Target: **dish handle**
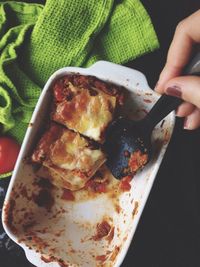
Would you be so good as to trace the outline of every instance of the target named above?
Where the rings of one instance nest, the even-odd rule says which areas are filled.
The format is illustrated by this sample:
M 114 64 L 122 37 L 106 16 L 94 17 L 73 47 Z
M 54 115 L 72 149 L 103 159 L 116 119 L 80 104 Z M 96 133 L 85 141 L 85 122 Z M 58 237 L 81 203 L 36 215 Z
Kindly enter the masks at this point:
M 91 66 L 88 69 L 95 75 L 101 76 L 105 78 L 107 76 L 108 76 L 108 80 L 114 81 L 117 77 L 117 81 L 126 85 L 130 84 L 130 82 L 133 83 L 135 82 L 135 86 L 141 85 L 140 86 L 145 90 L 149 90 L 150 88 L 148 84 L 147 80 L 144 74 L 141 72 L 137 70 L 117 64 L 111 62 L 105 61 L 102 60 L 95 63 Z

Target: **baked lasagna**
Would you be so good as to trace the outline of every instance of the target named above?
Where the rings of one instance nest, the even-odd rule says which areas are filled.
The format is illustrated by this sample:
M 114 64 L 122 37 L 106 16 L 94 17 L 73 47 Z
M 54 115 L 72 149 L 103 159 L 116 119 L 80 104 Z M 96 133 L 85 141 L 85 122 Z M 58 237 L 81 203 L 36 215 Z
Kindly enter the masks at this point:
M 93 76 L 73 75 L 68 75 L 58 80 L 54 85 L 53 89 L 54 99 L 52 115 L 52 120 L 62 124 L 71 129 L 81 134 L 99 142 L 104 142 L 104 134 L 108 124 L 112 121 L 116 108 L 123 103 L 123 98 L 122 89 L 112 84 L 101 81 Z
M 43 135 L 39 141 L 37 146 L 32 156 L 32 161 L 35 163 L 39 163 L 41 166 L 37 174 L 45 178 L 49 178 L 53 184 L 72 190 L 77 190 L 83 187 L 88 180 L 92 177 L 99 168 L 106 160 L 105 154 L 103 153 L 101 149 L 85 138 L 78 133 L 72 131 L 60 125 L 52 123 L 47 131 Z
M 44 133 L 40 139 L 32 155 L 32 162 L 39 164 L 40 168 L 37 172 L 38 176 L 50 179 L 53 184 L 73 191 L 84 187 L 89 179 L 94 176 L 96 172 L 106 160 L 106 156 L 101 148 L 104 141 L 105 132 L 110 123 L 113 119 L 118 109 L 123 103 L 123 88 L 100 80 L 92 76 L 86 76 L 75 74 L 71 74 L 60 78 L 54 82 L 52 89 L 52 100 L 50 116 L 48 118 L 50 127 Z

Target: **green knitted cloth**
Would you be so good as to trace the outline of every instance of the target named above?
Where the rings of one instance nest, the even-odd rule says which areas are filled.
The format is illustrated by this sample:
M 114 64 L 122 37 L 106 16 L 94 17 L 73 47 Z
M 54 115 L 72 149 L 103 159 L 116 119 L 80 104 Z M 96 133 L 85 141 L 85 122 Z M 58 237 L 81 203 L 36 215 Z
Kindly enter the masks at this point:
M 101 59 L 123 64 L 145 53 L 152 51 L 158 47 L 158 41 L 150 19 L 142 4 L 137 0 L 65 0 L 47 0 L 45 5 L 10 1 L 4 2 L 0 1 L 0 127 L 1 133 L 7 133 L 11 135 L 21 143 L 33 110 L 43 87 L 49 76 L 58 69 L 65 66 L 82 66 L 86 67 Z

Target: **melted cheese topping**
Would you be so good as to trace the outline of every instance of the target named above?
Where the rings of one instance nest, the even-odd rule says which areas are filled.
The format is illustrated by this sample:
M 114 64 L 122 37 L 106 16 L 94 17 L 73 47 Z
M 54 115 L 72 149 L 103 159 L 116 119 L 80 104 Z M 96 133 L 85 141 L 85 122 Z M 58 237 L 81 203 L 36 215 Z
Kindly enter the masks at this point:
M 61 123 L 65 125 L 69 128 L 74 130 L 97 141 L 102 141 L 102 134 L 110 121 L 112 120 L 113 116 L 113 112 L 116 106 L 116 97 L 108 95 L 100 91 L 95 88 L 91 88 L 97 93 L 93 95 L 90 95 L 90 91 L 88 89 L 75 87 L 70 83 L 70 90 L 75 94 L 73 98 L 69 101 L 65 101 L 58 103 L 55 111 L 53 115 L 54 120 Z
M 50 153 L 50 159 L 52 163 L 61 168 L 68 170 L 72 170 L 76 169 L 81 170 L 85 172 L 90 172 L 91 169 L 96 167 L 96 163 L 100 160 L 104 159 L 105 157 L 102 151 L 98 149 L 94 150 L 89 149 L 87 140 L 78 134 L 71 131 L 65 130 L 61 137 L 52 145 Z
M 92 177 L 100 166 L 105 162 L 106 158 L 103 152 L 99 149 L 95 149 L 93 150 L 88 147 L 88 141 L 77 133 L 65 129 L 59 139 L 57 139 L 55 143 L 51 144 L 50 151 L 48 159 L 43 162 L 43 165 L 47 168 L 50 175 L 51 179 L 54 184 L 65 184 L 65 188 L 72 190 L 77 190 L 83 187 L 88 180 Z

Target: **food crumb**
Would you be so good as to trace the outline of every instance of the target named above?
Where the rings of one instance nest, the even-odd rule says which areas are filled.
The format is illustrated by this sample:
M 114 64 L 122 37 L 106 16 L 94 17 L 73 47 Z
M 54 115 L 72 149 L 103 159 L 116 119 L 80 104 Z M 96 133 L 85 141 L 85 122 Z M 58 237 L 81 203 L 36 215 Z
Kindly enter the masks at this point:
M 114 232 L 115 228 L 113 226 L 107 237 L 108 242 L 111 243 L 112 239 L 113 241 L 114 236 Z
M 96 241 L 101 239 L 106 236 L 108 236 L 109 232 L 110 232 L 111 228 L 110 224 L 106 221 L 102 221 L 102 222 L 97 224 L 96 229 L 97 232 L 95 236 L 94 235 L 92 239 Z
M 144 99 L 142 100 L 146 103 L 151 103 L 153 102 L 149 99 Z
M 120 247 L 119 246 L 115 246 L 114 250 L 111 256 L 110 260 L 113 261 L 115 260 L 120 250 Z
M 139 202 L 137 201 L 135 201 L 135 204 L 132 214 L 133 219 L 134 217 L 137 213 L 138 212 Z
M 103 262 L 107 259 L 108 255 L 98 255 L 100 256 L 96 256 L 96 260 L 98 261 L 102 261 Z
M 132 188 L 131 187 L 130 181 L 132 180 L 132 176 L 125 176 L 125 178 L 124 176 L 120 182 L 119 188 L 120 186 L 120 188 L 123 192 L 128 191 Z
M 145 165 L 147 163 L 148 159 L 148 155 L 144 153 L 143 153 L 139 150 L 131 154 L 128 165 L 130 169 L 131 172 L 134 173 L 139 169 Z
M 74 201 L 75 200 L 75 196 L 73 195 L 72 191 L 71 191 L 68 189 L 63 189 L 63 193 L 62 194 L 61 199 L 69 201 Z

